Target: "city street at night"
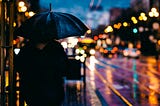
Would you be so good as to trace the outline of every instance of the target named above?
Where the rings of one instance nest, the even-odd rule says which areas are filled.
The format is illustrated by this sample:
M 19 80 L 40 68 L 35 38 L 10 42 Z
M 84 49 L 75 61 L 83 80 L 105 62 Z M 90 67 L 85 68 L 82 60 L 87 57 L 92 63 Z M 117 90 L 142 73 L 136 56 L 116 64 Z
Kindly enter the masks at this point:
M 125 57 L 108 59 L 101 56 L 102 55 L 97 55 L 96 58 L 93 56 L 87 58 L 86 63 L 86 89 L 84 89 L 82 85 L 81 87 L 79 86 L 84 84 L 83 83 L 78 81 L 72 82 L 70 84 L 67 89 L 71 88 L 69 92 L 69 90 L 66 91 L 67 94 L 69 93 L 73 95 L 67 95 L 65 100 L 66 105 L 64 106 L 67 106 L 67 100 L 70 99 L 70 103 L 68 103 L 69 106 L 74 105 L 83 106 L 159 106 L 160 100 L 160 95 L 159 91 L 160 89 L 159 82 L 160 76 L 157 65 L 158 64 L 154 57 L 143 57 L 139 59 L 130 58 L 130 59 Z
M 77 0 L 0 0 L 0 85 L 0 106 L 160 106 L 160 14 L 160 0 L 83 0 L 85 1 Z

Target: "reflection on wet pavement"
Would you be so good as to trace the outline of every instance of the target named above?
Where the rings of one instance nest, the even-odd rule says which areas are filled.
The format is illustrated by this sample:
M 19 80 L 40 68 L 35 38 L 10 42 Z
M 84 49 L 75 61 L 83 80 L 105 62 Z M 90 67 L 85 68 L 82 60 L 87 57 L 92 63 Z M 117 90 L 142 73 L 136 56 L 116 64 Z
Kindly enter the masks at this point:
M 129 59 L 123 60 L 125 59 L 120 60 L 116 59 L 115 60 L 111 60 L 112 62 L 112 64 L 116 65 L 118 68 L 114 71 L 112 71 L 112 74 L 114 74 L 114 72 L 116 72 L 114 76 L 117 76 L 117 78 L 112 78 L 115 80 L 120 80 L 118 81 L 120 82 L 116 81 L 123 87 L 126 87 L 123 85 L 124 81 L 125 81 L 125 85 L 127 84 L 127 89 L 130 89 L 130 93 L 131 97 L 128 98 L 128 100 L 133 100 L 132 104 L 138 106 L 150 106 L 154 105 L 155 106 L 159 106 L 160 95 L 159 90 L 160 90 L 159 81 L 160 76 L 159 72 L 158 74 L 155 66 L 155 62 L 154 64 L 149 63 L 147 64 L 142 63 L 138 60 Z M 124 94 L 124 92 L 120 93 L 125 97 L 128 97 L 125 95 L 129 95 L 129 94 Z M 122 91 L 117 89 L 120 88 L 121 88 L 120 86 L 117 88 L 116 88 L 118 86 L 114 87 L 120 92 Z M 122 81 L 123 83 L 120 83 Z M 121 72 L 121 76 L 120 74 Z M 122 66 L 124 67 L 121 67 Z
M 154 64 L 147 63 L 143 63 L 138 60 L 128 59 L 124 58 L 120 59 L 109 59 L 111 60 L 103 59 L 96 59 L 93 57 L 89 58 L 91 59 L 87 59 L 86 63 L 87 67 L 86 72 L 86 85 L 85 87 L 83 81 L 75 80 L 69 81 L 65 81 L 65 88 L 66 94 L 64 104 L 63 106 L 126 106 L 124 105 L 133 106 L 159 106 L 160 100 L 160 74 Z M 17 95 L 17 106 L 19 106 L 19 96 Z M 6 78 L 6 85 L 8 85 L 8 81 Z M 19 86 L 19 83 L 17 83 L 17 86 Z M 17 91 L 17 94 L 21 92 Z M 6 76 L 8 76 L 7 74 L 6 72 Z

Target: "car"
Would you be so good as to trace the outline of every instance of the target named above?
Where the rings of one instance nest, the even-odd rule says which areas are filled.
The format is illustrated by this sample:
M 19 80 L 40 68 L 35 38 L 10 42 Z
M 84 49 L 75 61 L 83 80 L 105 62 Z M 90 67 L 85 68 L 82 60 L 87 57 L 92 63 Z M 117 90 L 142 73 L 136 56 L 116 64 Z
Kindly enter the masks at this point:
M 116 56 L 118 52 L 118 47 L 116 46 L 108 46 L 105 48 L 103 48 L 103 56 L 108 58 L 112 58 Z
M 77 44 L 79 48 L 83 49 L 87 55 L 88 56 L 94 56 L 95 54 L 95 49 L 96 43 L 94 42 L 87 43 L 85 42 L 78 42 L 78 44 Z
M 125 48 L 123 51 L 123 56 L 130 58 L 139 58 L 140 54 L 141 54 L 140 50 L 139 50 L 136 48 Z

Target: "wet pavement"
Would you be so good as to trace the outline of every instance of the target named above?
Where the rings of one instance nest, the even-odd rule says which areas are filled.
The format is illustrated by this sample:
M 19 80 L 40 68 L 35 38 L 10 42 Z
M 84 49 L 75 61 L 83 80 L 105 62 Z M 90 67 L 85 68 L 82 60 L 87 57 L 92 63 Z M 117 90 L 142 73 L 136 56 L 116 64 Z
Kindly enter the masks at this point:
M 98 70 L 97 74 L 95 69 L 94 72 L 92 69 L 86 68 L 86 85 L 84 88 L 84 83 L 85 82 L 77 80 L 79 81 L 72 80 L 70 81 L 66 81 L 65 84 L 66 98 L 65 96 L 64 106 L 128 106 L 132 106 L 120 93 L 119 95 L 119 91 L 115 90 L 118 89 L 121 90 L 121 93 L 128 95 L 129 92 L 130 94 L 130 89 L 128 89 L 128 86 L 121 88 L 123 86 L 118 85 L 119 82 L 118 81 L 117 83 L 115 79 L 115 84 L 114 87 L 109 84 L 111 82 L 107 82 L 106 80 L 107 79 L 106 76 L 105 77 L 106 79 L 103 78 L 105 76 L 100 76 L 102 75 L 98 73 L 101 72 L 102 74 L 104 70 Z M 109 79 L 108 77 L 108 81 L 110 81 Z M 116 89 L 115 88 L 116 86 Z
M 95 91 L 95 90 L 88 79 L 89 79 L 86 71 L 90 71 L 87 69 L 86 69 L 83 63 L 82 61 L 80 70 L 78 69 L 80 71 L 80 75 L 81 77 L 79 80 L 79 75 L 77 73 L 75 69 L 77 69 L 77 68 L 73 68 L 72 73 L 69 73 L 74 75 L 74 76 L 72 76 L 73 78 L 67 78 L 66 76 L 65 81 L 65 95 L 66 93 L 65 97 L 64 106 L 101 106 L 101 103 Z M 75 73 L 78 78 L 78 79 L 75 77 L 75 75 Z M 73 67 L 77 66 L 75 65 L 73 65 Z M 70 77 L 71 77 L 71 75 L 69 75 Z
M 66 81 L 65 84 L 65 100 L 63 106 L 101 106 L 101 103 L 94 90 L 88 81 L 87 82 L 85 86 L 84 83 L 85 82 L 78 80 L 69 80 L 71 81 Z
M 86 63 L 87 67 L 89 68 L 86 72 L 86 76 L 89 81 L 88 82 L 93 86 L 91 86 L 96 94 L 102 106 L 159 106 L 160 98 L 159 87 L 160 75 L 157 70 L 156 65 L 155 63 L 146 63 L 142 62 L 139 60 L 122 58 L 118 59 L 106 59 L 98 58 L 100 59 L 95 59 L 95 63 L 93 63 L 94 60 L 89 61 L 89 59 Z
M 89 58 L 86 62 L 86 83 L 84 83 L 83 77 L 79 80 L 65 80 L 65 98 L 63 106 L 159 106 L 160 95 L 159 90 L 159 84 L 160 74 L 155 70 L 155 64 L 151 65 L 151 64 L 148 65 L 144 63 L 140 63 L 140 61 L 138 60 L 128 60 L 124 58 L 120 59 L 104 60 L 100 58 L 97 60 L 98 59 L 90 61 L 89 62 Z

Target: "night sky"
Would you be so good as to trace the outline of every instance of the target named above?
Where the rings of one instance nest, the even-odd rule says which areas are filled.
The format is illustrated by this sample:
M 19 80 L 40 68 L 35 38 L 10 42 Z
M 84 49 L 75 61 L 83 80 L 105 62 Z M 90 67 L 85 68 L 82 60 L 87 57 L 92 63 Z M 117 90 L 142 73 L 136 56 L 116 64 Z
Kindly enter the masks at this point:
M 44 8 L 49 8 L 49 4 L 51 3 L 52 5 L 52 9 L 53 11 L 66 12 L 73 14 L 77 16 L 83 20 L 84 18 L 85 20 L 86 14 L 89 10 L 89 7 L 92 7 L 93 5 L 97 6 L 100 5 L 102 6 L 104 11 L 108 11 L 109 9 L 114 7 L 127 8 L 130 6 L 130 0 L 40 0 L 40 6 Z

